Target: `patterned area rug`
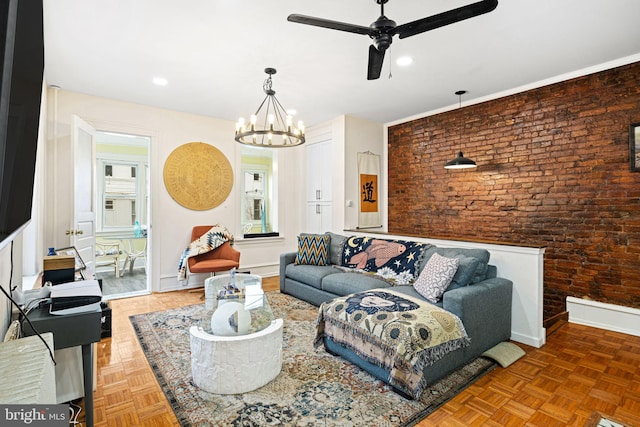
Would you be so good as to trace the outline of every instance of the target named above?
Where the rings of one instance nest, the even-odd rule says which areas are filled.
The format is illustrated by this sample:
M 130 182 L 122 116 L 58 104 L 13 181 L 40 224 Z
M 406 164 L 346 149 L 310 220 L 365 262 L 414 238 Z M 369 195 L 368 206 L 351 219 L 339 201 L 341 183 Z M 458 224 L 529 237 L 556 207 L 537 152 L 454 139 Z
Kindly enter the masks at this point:
M 314 337 L 317 308 L 292 296 L 269 291 L 268 298 L 275 316 L 284 320 L 282 372 L 276 379 L 258 390 L 238 395 L 216 395 L 201 390 L 192 383 L 191 370 L 189 326 L 206 321 L 204 305 L 195 305 L 166 311 L 143 314 L 130 317 L 144 352 L 176 416 L 183 426 L 403 426 L 414 425 L 487 372 L 497 365 L 489 359 L 479 358 L 463 368 L 429 387 L 418 401 L 408 400 L 393 392 L 388 386 L 351 364 L 322 350 L 314 351 L 312 342 Z

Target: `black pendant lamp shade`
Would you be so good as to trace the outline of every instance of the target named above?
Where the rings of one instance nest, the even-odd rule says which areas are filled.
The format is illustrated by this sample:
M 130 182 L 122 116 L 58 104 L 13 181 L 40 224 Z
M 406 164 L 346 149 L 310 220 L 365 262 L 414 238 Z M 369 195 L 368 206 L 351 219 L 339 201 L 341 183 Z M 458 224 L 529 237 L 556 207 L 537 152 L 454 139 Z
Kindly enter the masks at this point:
M 475 162 L 471 159 L 464 157 L 463 152 L 460 150 L 457 157 L 450 161 L 445 164 L 445 169 L 455 169 L 476 168 L 477 166 Z M 459 96 L 459 108 L 461 108 L 461 96 L 467 92 L 463 90 L 461 90 L 454 93 Z M 461 145 L 462 133 L 462 122 L 460 128 L 460 143 Z
M 460 151 L 455 159 L 448 161 L 445 165 L 445 169 L 454 169 L 473 168 L 477 167 L 476 163 L 471 159 L 464 157 L 462 151 Z

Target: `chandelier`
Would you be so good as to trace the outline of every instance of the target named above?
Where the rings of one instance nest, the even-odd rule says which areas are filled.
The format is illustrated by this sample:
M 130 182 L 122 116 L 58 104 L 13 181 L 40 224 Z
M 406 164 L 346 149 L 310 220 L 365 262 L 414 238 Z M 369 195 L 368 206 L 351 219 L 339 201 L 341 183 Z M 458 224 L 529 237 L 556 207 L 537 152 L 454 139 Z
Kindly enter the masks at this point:
M 476 168 L 477 166 L 475 162 L 472 159 L 464 157 L 460 146 L 460 150 L 457 157 L 447 162 L 444 167 L 446 169 L 455 169 Z M 463 90 L 460 90 L 454 93 L 459 96 L 459 111 L 461 108 L 461 96 L 467 92 Z M 459 142 L 461 147 L 462 141 L 462 130 L 463 124 L 461 119 Z
M 292 115 L 288 114 L 276 97 L 275 92 L 272 88 L 272 75 L 277 73 L 275 68 L 265 68 L 265 73 L 269 75 L 263 84 L 263 89 L 266 95 L 255 114 L 250 116 L 249 122 L 245 122 L 244 118 L 240 118 L 236 124 L 235 140 L 240 143 L 252 146 L 277 148 L 286 147 L 291 147 L 304 144 L 305 140 L 304 125 L 302 121 L 297 121 L 297 126 L 293 125 Z

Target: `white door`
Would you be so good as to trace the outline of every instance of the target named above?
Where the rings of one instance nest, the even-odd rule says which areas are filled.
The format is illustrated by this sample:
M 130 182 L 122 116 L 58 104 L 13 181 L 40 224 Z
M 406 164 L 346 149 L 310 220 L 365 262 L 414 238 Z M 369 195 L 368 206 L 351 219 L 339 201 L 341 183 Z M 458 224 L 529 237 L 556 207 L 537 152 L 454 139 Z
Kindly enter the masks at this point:
M 72 224 L 67 233 L 70 237 L 70 244 L 76 248 L 87 267 L 85 277 L 92 278 L 95 270 L 95 196 L 94 192 L 95 166 L 95 146 L 94 141 L 95 129 L 78 117 L 74 115 L 72 126 L 71 157 L 74 167 L 72 187 L 75 196 L 71 198 L 73 206 L 71 210 L 73 214 Z

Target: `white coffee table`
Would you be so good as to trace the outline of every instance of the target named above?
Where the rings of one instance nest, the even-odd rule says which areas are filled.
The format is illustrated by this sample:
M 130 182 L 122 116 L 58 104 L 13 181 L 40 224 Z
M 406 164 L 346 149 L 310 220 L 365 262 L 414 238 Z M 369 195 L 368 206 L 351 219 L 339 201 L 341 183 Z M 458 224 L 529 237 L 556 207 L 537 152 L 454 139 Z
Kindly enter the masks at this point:
M 235 287 L 246 290 L 244 295 L 227 299 L 218 299 L 214 297 L 232 280 L 230 275 L 211 277 L 205 283 L 205 304 L 202 309 L 218 318 L 212 323 L 207 315 L 204 324 L 191 326 L 190 335 L 192 374 L 195 384 L 203 390 L 218 394 L 239 394 L 260 388 L 275 378 L 280 373 L 282 365 L 282 319 L 274 319 L 267 299 L 261 291 L 261 278 L 255 275 L 235 274 Z

